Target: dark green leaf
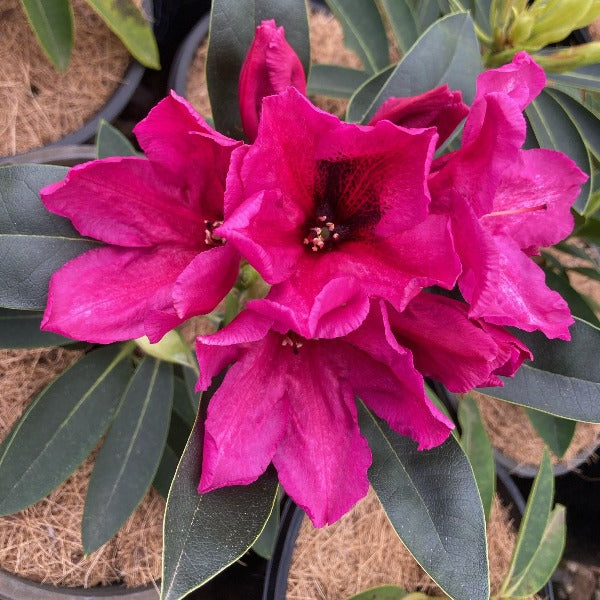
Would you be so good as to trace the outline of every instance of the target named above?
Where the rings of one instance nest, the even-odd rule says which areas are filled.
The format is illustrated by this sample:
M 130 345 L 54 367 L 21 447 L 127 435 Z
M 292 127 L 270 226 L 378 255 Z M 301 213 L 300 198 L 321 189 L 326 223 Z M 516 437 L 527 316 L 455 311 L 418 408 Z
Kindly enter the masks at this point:
M 402 96 L 411 96 L 423 93 L 445 83 L 452 89 L 462 90 L 464 101 L 471 104 L 475 94 L 475 79 L 482 69 L 482 65 L 479 47 L 472 21 L 468 13 L 458 13 L 443 18 L 436 22 L 421 36 L 417 42 L 398 64 L 368 107 L 357 120 L 364 124 L 369 122 L 384 101 L 391 97 Z M 357 117 L 355 108 L 349 107 L 349 116 Z M 428 65 L 427 69 L 422 68 L 424 64 Z
M 423 33 L 426 29 L 442 16 L 437 2 L 424 2 L 421 0 L 408 0 L 411 4 L 416 15 L 419 33 Z
M 560 418 L 540 411 L 525 407 L 525 411 L 531 423 L 536 431 L 554 454 L 558 457 L 563 457 L 573 438 L 576 426 L 576 421 Z
M 361 86 L 366 80 L 367 76 L 366 72 L 351 68 L 325 64 L 316 64 L 311 69 L 308 85 L 308 94 L 314 94 L 337 98 L 350 98 L 357 88 Z
M 585 221 L 581 224 L 577 225 L 573 233 L 578 237 L 582 238 L 591 243 L 596 244 L 600 244 L 600 218 L 591 217 L 587 217 Z M 591 209 L 596 211 L 600 210 L 600 204 L 598 200 L 593 200 L 589 203 L 595 208 Z
M 573 339 L 569 342 L 557 339 L 549 340 L 542 334 L 538 332 L 529 333 L 517 332 L 518 337 L 530 348 L 535 358 L 533 363 L 526 362 L 512 379 L 501 377 L 505 386 L 478 390 L 487 395 L 569 419 L 592 422 L 600 422 L 600 363 L 596 352 L 589 350 L 600 347 L 600 330 L 584 321 L 576 318 L 575 323 L 569 330 Z
M 403 55 L 406 53 L 418 38 L 419 32 L 419 27 L 416 14 L 411 3 L 407 0 L 382 0 L 381 3 L 386 13 L 391 26 L 398 46 Z
M 253 545 L 261 533 L 272 511 L 277 494 L 278 485 L 276 474 L 271 468 L 254 483 L 244 486 L 229 486 L 212 491 L 206 494 L 199 494 L 197 490 L 201 467 L 203 438 L 195 427 L 186 446 L 170 491 L 166 509 L 164 527 L 163 570 L 161 600 L 178 600 L 202 585 L 240 557 Z
M 579 273 L 587 277 L 595 280 L 600 282 L 600 272 L 596 269 L 592 268 L 580 267 L 566 267 L 571 271 Z
M 287 40 L 299 56 L 303 65 L 305 74 L 309 73 L 310 55 L 307 12 L 305 0 L 213 0 L 211 14 L 210 33 L 206 67 L 207 83 L 215 126 L 220 132 L 237 139 L 243 138 L 238 95 L 239 74 L 247 52 L 254 37 L 256 27 L 265 19 L 275 19 L 277 26 L 284 26 Z
M 424 569 L 450 597 L 487 600 L 489 594 L 488 571 L 484 516 L 480 497 L 469 461 L 454 436 L 450 436 L 442 445 L 427 451 L 418 451 L 416 443 L 409 438 L 396 433 L 358 401 L 360 430 L 368 441 L 374 459 L 369 470 L 369 479 L 399 537 Z
M 96 243 L 83 238 L 77 233 L 68 220 L 48 212 L 39 199 L 40 189 L 65 177 L 67 169 L 62 167 L 35 165 L 0 167 L 0 274 L 0 306 L 9 308 L 41 310 L 45 307 L 48 283 L 52 273 L 68 261 L 89 249 L 97 247 Z
M 528 598 L 540 590 L 548 581 L 556 569 L 564 550 L 566 539 L 566 531 L 565 508 L 558 504 L 551 514 L 538 547 L 530 562 L 519 578 L 515 579 L 513 584 L 507 593 L 513 598 Z
M 173 409 L 184 422 L 191 428 L 195 422 L 197 410 L 195 410 L 185 382 L 178 377 L 175 377 L 174 384 Z
M 562 106 L 563 109 L 574 123 L 578 129 L 581 136 L 585 140 L 590 151 L 598 158 L 600 158 L 600 121 L 596 116 L 581 103 L 567 94 L 559 90 L 548 89 L 547 93 Z
M 146 356 L 137 368 L 128 386 L 118 413 L 97 456 L 87 492 L 82 523 L 82 543 L 86 554 L 92 553 L 115 535 L 144 497 L 153 480 L 163 453 L 169 424 L 173 391 L 173 378 L 172 365 Z
M 198 373 L 190 368 L 184 368 L 183 373 L 189 397 L 194 414 L 197 414 L 199 409 L 201 399 L 203 394 L 195 391 L 196 383 L 198 379 Z
M 61 375 L 35 399 L 13 429 L 0 457 L 0 514 L 14 513 L 41 499 L 66 479 L 89 454 L 105 431 L 112 419 L 131 374 L 130 362 L 127 358 L 129 351 L 119 346 L 107 346 L 90 353 Z
M 167 499 L 170 487 L 176 471 L 179 460 L 177 453 L 166 444 L 163 450 L 163 454 L 153 481 L 153 486 L 163 498 Z
M 384 26 L 379 11 L 375 2 L 366 2 L 362 0 L 326 0 L 329 7 L 340 22 L 344 30 L 345 44 L 359 56 L 366 71 L 370 73 L 375 73 L 386 67 L 389 63 L 389 48 Z
M 546 280 L 548 287 L 557 292 L 567 301 L 570 310 L 572 314 L 596 326 L 600 326 L 600 322 L 591 308 L 584 298 L 571 286 L 570 281 L 565 271 L 557 272 L 549 268 L 545 268 Z
M 73 341 L 53 333 L 43 331 L 39 330 L 42 317 L 42 313 L 34 311 L 27 311 L 4 309 L 0 308 L 0 348 L 12 349 L 13 348 L 27 348 L 55 346 L 68 344 Z
M 266 559 L 270 559 L 273 554 L 279 530 L 280 518 L 280 511 L 279 502 L 276 502 L 262 532 L 253 545 L 252 548 L 259 556 Z
M 547 91 L 543 91 L 526 109 L 526 115 L 540 147 L 552 149 L 566 154 L 575 161 L 580 168 L 589 175 L 591 174 L 591 159 L 584 142 L 577 128 L 563 108 Z M 580 212 L 587 214 L 587 206 L 591 191 L 591 178 L 583 186 L 575 204 L 576 209 Z
M 548 82 L 551 86 L 554 83 L 571 86 L 578 89 L 582 89 L 594 91 L 600 91 L 600 63 L 582 67 L 578 69 L 560 74 L 556 73 L 548 73 Z
M 421 593 L 419 598 L 415 598 L 414 594 L 411 594 L 404 589 L 397 586 L 390 585 L 386 585 L 368 589 L 347 599 L 348 600 L 411 600 L 421 600 L 429 597 Z
M 492 446 L 486 431 L 476 403 L 471 395 L 466 395 L 460 401 L 458 407 L 458 417 L 461 428 L 461 444 L 471 464 L 482 500 L 486 522 L 489 518 L 495 491 L 496 473 Z
M 89 5 L 97 12 L 107 25 L 119 38 L 135 58 L 143 65 L 155 69 L 160 69 L 160 63 L 158 47 L 150 24 L 133 0 L 85 0 Z
M 32 28 L 43 50 L 49 59 L 57 69 L 64 71 L 68 65 L 73 45 L 73 15 L 69 0 L 20 0 Z
M 134 156 L 137 154 L 135 149 L 131 143 L 121 132 L 102 118 L 98 131 L 96 143 L 96 148 L 98 159 L 115 156 Z
M 396 66 L 392 65 L 379 73 L 375 74 L 366 81 L 354 92 L 347 109 L 346 120 L 352 122 L 357 122 L 361 120 L 368 110 L 377 95 L 388 80 Z

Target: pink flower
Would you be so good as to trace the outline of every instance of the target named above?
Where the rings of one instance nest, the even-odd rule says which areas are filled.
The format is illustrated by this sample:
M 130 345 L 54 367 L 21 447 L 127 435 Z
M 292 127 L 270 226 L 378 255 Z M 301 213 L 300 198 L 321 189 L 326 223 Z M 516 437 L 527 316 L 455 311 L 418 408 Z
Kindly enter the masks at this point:
M 290 86 L 296 87 L 302 94 L 306 94 L 306 77 L 300 60 L 286 39 L 284 27 L 277 27 L 274 20 L 265 20 L 257 27 L 254 39 L 245 59 L 240 75 L 239 86 L 239 96 L 241 117 L 244 130 L 249 141 L 253 142 L 257 135 L 261 112 L 263 98 L 283 91 Z
M 468 318 L 468 306 L 461 302 L 429 293 L 423 292 L 412 300 L 402 313 L 389 309 L 390 327 L 399 344 L 412 352 L 415 365 L 419 372 L 442 383 L 452 392 L 465 392 L 477 387 L 504 385 L 497 375 L 513 376 L 524 360 L 533 358 L 526 346 L 519 340 L 500 327 Z
M 171 96 L 159 103 L 134 130 L 148 158 L 118 157 L 95 161 L 71 168 L 65 180 L 42 189 L 42 200 L 49 210 L 70 219 L 81 234 L 103 241 L 108 245 L 88 252 L 65 265 L 52 276 L 42 328 L 76 339 L 99 343 L 136 338 L 145 335 L 157 342 L 165 333 L 191 316 L 210 312 L 234 284 L 238 271 L 240 255 L 213 232 L 223 218 L 223 193 L 231 153 L 240 143 L 223 136 L 211 129 L 186 101 L 172 92 Z
M 469 317 L 500 325 L 512 325 L 527 331 L 538 329 L 549 337 L 570 338 L 568 328 L 573 321 L 565 300 L 545 285 L 544 272 L 529 258 L 543 246 L 554 244 L 568 235 L 573 225 L 570 209 L 586 177 L 569 158 L 560 153 L 542 149 L 522 150 L 527 126 L 521 111 L 541 92 L 545 82 L 544 72 L 527 54 L 517 53 L 511 64 L 479 75 L 477 94 L 464 128 L 461 150 L 442 157 L 434 163 L 430 184 L 433 212 L 451 215 L 455 242 L 464 269 L 458 283 L 464 298 L 470 304 Z
M 451 91 L 447 85 L 444 85 L 419 95 L 410 97 L 393 97 L 386 100 L 368 124 L 373 125 L 382 120 L 386 119 L 400 126 L 410 128 L 417 128 L 436 127 L 439 138 L 438 147 L 445 141 L 467 115 L 469 110 L 462 100 L 462 93 L 458 91 Z
M 371 462 L 370 450 L 358 427 L 355 395 L 400 433 L 412 437 L 423 450 L 439 445 L 447 438 L 454 425 L 425 396 L 422 376 L 414 368 L 411 353 L 397 343 L 390 331 L 385 306 L 375 304 L 362 326 L 343 338 L 308 340 L 286 329 L 286 324 L 246 309 L 227 327 L 215 335 L 198 337 L 197 352 L 200 368 L 199 389 L 207 389 L 212 377 L 232 363 L 222 384 L 210 401 L 206 423 L 202 472 L 199 487 L 201 494 L 228 485 L 242 485 L 255 481 L 272 461 L 284 490 L 304 509 L 317 527 L 334 522 L 368 491 L 367 470 Z
M 330 321 L 328 335 L 343 335 L 357 326 L 368 310 L 368 297 L 385 297 L 399 311 L 424 287 L 435 284 L 451 288 L 460 271 L 446 215 L 429 215 L 429 196 L 426 181 L 437 137 L 434 129 L 405 129 L 383 119 L 374 126 L 362 126 L 341 122 L 337 117 L 316 108 L 294 88 L 288 88 L 285 92 L 265 98 L 258 136 L 253 146 L 241 147 L 233 153 L 225 200 L 225 222 L 216 232 L 233 244 L 273 287 L 268 299 L 288 326 L 306 337 L 317 336 L 313 315 L 316 306 L 325 303 L 342 318 Z M 360 312 L 344 310 L 348 294 L 362 307 Z M 339 299 L 340 289 L 345 286 L 349 289 Z

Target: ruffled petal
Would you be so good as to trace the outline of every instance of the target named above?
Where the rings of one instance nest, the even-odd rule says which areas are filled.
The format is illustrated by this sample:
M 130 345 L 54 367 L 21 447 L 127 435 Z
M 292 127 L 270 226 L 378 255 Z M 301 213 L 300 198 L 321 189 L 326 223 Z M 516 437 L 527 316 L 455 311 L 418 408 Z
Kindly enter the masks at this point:
M 342 516 L 360 499 L 365 496 L 368 490 L 367 470 L 371 463 L 371 454 L 366 441 L 360 434 L 353 392 L 347 382 L 340 378 L 339 373 L 332 365 L 331 357 L 345 351 L 338 342 L 330 341 L 306 342 L 297 355 L 288 352 L 288 393 L 291 409 L 288 427 L 273 458 L 281 483 L 285 490 L 307 513 L 317 528 L 334 522 Z
M 194 257 L 196 252 L 175 246 L 161 246 L 151 249 L 129 249 L 106 247 L 92 250 L 67 263 L 52 276 L 49 288 L 48 301 L 41 328 L 78 340 L 105 344 L 121 340 L 133 339 L 145 335 L 144 324 L 150 305 L 155 309 L 168 309 L 168 303 L 159 308 L 151 301 L 155 295 L 167 303 L 170 296 L 164 288 L 171 288 L 176 279 Z
M 573 219 L 570 210 L 580 191 L 581 185 L 589 178 L 564 154 L 544 149 L 521 151 L 518 160 L 505 173 L 496 192 L 493 204 L 493 212 L 482 217 L 482 224 L 493 234 L 504 234 L 510 236 L 523 250 L 553 245 L 566 237 L 573 229 Z
M 475 387 L 489 385 L 491 381 L 499 381 L 493 374 L 513 374 L 528 355 L 524 345 L 501 328 L 474 322 L 468 318 L 468 306 L 461 302 L 428 293 L 420 293 L 401 314 L 393 310 L 389 311 L 391 330 L 400 344 L 410 349 L 413 354 L 415 365 L 419 372 L 442 383 L 451 391 L 456 393 L 465 392 Z
M 224 136 L 209 126 L 188 101 L 171 91 L 170 95 L 153 108 L 147 116 L 133 129 L 146 155 L 161 173 L 162 177 L 171 185 L 179 188 L 180 201 L 186 206 L 210 221 L 223 220 L 223 198 L 226 176 L 232 151 L 242 143 Z
M 41 189 L 42 201 L 48 210 L 70 219 L 81 234 L 112 244 L 129 247 L 142 247 L 169 242 L 197 248 L 204 239 L 205 225 L 201 215 L 186 206 L 182 194 L 182 188 L 168 183 L 146 159 L 135 157 L 112 157 L 75 166 L 68 173 L 64 180 Z
M 419 95 L 408 97 L 393 97 L 386 100 L 368 124 L 373 125 L 382 120 L 388 120 L 397 125 L 408 128 L 420 128 L 435 127 L 439 136 L 438 146 L 442 144 L 452 133 L 463 119 L 467 116 L 470 108 L 462 102 L 462 93 L 458 91 L 451 91 L 447 85 L 444 85 Z
M 202 471 L 198 491 L 204 493 L 226 485 L 244 485 L 254 481 L 267 469 L 288 426 L 289 401 L 287 397 L 286 372 L 278 363 L 277 357 L 281 347 L 280 336 L 276 334 L 269 334 L 264 339 L 245 351 L 240 360 L 230 368 L 223 382 L 210 401 L 205 427 Z

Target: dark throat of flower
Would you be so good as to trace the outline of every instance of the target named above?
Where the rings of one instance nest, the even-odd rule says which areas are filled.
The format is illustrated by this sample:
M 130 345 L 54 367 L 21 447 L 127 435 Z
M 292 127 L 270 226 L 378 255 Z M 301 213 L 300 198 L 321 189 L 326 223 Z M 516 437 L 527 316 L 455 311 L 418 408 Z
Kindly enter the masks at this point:
M 222 245 L 226 244 L 226 240 L 214 232 L 214 230 L 224 223 L 221 221 L 211 221 L 205 220 L 205 244 L 210 247 Z
M 299 354 L 300 347 L 302 348 L 304 339 L 298 334 L 290 330 L 283 337 L 281 343 L 282 346 L 289 346 L 292 350 L 295 355 Z

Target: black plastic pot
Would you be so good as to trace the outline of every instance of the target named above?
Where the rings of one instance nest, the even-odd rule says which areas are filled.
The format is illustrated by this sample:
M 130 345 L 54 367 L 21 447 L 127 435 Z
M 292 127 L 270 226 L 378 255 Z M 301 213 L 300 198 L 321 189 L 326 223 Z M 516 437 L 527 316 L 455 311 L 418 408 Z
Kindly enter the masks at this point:
M 290 566 L 295 545 L 303 519 L 306 515 L 304 511 L 293 503 L 290 499 L 286 499 L 282 513 L 280 529 L 272 559 L 268 563 L 263 594 L 263 600 L 285 600 Z M 525 501 L 519 490 L 505 469 L 497 467 L 498 491 L 502 496 L 510 500 L 516 509 L 514 517 L 518 521 L 525 510 Z M 554 592 L 550 581 L 543 590 L 546 600 L 554 600 Z
M 139 85 L 145 70 L 141 64 L 132 59 L 131 63 L 124 75 L 119 86 L 103 107 L 79 129 L 54 142 L 47 145 L 39 150 L 43 150 L 63 146 L 71 146 L 81 144 L 88 141 L 96 135 L 100 121 L 103 119 L 109 122 L 113 121 L 125 108 Z M 153 9 L 151 0 L 143 0 L 144 11 L 152 21 Z M 11 162 L 20 162 L 21 153 L 12 157 L 0 157 L 3 161 L 7 159 L 16 159 Z M 27 152 L 22 155 L 30 154 Z
M 497 448 L 493 447 L 495 462 L 511 474 L 526 479 L 534 479 L 538 471 L 538 466 L 519 463 L 511 457 L 507 455 Z M 595 444 L 585 449 L 574 457 L 559 464 L 553 465 L 554 476 L 561 476 L 570 473 L 587 462 L 599 446 Z M 453 412 L 456 413 L 458 402 L 458 398 L 456 394 L 448 391 L 441 386 L 435 386 L 435 390 L 438 395 Z
M 17 164 L 50 164 L 70 167 L 80 163 L 96 159 L 96 149 L 94 145 L 52 145 L 24 153 L 12 156 L 0 158 L 0 165 Z
M 175 55 L 168 78 L 168 88 L 174 90 L 181 96 L 185 97 L 187 84 L 188 74 L 195 56 L 196 52 L 202 41 L 208 35 L 210 22 L 210 15 L 206 14 L 194 27 L 182 42 Z

